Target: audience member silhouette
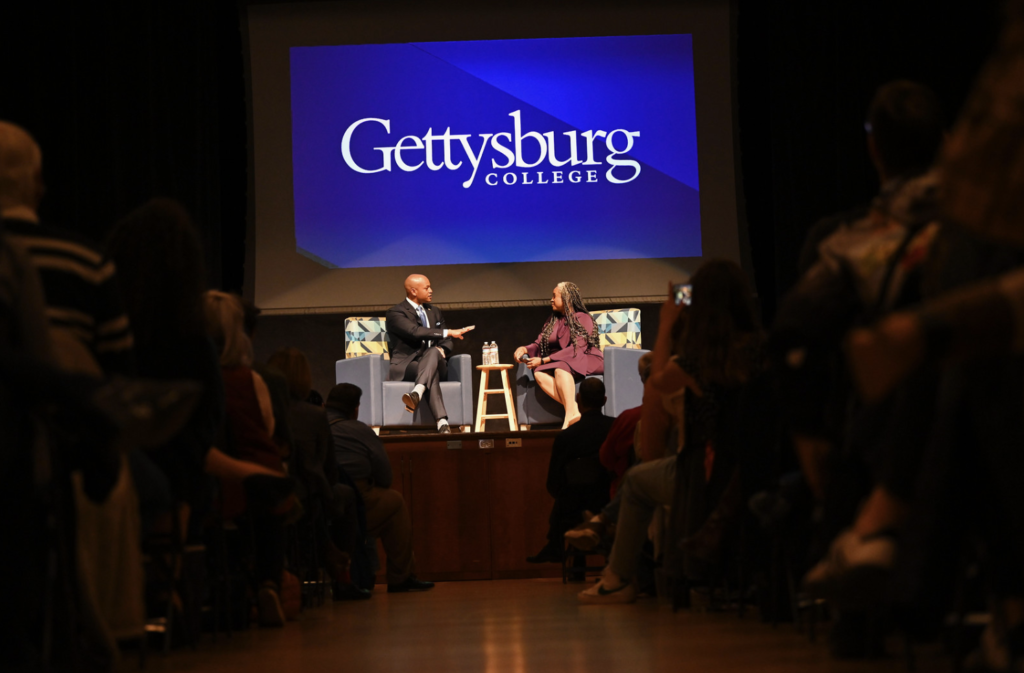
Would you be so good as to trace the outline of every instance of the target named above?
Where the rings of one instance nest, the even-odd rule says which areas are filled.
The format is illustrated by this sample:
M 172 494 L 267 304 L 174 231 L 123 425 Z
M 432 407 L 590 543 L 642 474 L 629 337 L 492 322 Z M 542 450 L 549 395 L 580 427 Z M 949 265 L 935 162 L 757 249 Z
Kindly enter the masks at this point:
M 599 511 L 608 503 L 611 478 L 607 469 L 601 465 L 599 453 L 615 419 L 604 415 L 602 411 L 606 401 L 604 384 L 600 378 L 587 378 L 580 385 L 577 402 L 581 416 L 577 422 L 562 430 L 555 438 L 549 463 L 546 483 L 548 492 L 555 500 L 550 515 L 546 546 L 537 554 L 526 559 L 531 563 L 561 562 L 564 554 L 564 534 L 582 521 L 585 511 Z
M 362 391 L 356 385 L 341 383 L 331 389 L 326 402 L 327 415 L 330 425 L 337 464 L 355 481 L 366 507 L 367 534 L 372 538 L 379 538 L 385 550 L 388 588 L 390 594 L 432 589 L 434 583 L 418 580 L 415 575 L 415 560 L 412 548 L 412 524 L 407 506 L 401 494 L 391 488 L 393 474 L 389 459 L 380 440 L 371 428 L 358 420 L 358 413 Z

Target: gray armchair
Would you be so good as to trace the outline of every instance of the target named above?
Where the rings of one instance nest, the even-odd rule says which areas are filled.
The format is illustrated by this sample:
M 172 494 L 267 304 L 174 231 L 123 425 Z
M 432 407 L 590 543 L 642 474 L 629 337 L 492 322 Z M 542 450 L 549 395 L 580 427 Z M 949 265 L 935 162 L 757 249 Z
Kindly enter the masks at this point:
M 643 387 L 638 374 L 638 361 L 647 350 L 613 346 L 604 348 L 604 375 L 594 375 L 605 382 L 607 401 L 602 413 L 615 418 L 624 410 L 640 406 L 643 396 Z M 531 371 L 521 362 L 516 371 L 516 395 L 517 417 L 522 430 L 534 425 L 561 423 L 564 418 L 564 407 L 539 389 Z M 576 382 L 577 394 L 581 382 Z
M 406 411 L 401 395 L 413 391 L 414 382 L 388 381 L 389 351 L 383 317 L 360 317 L 346 319 L 346 359 L 336 361 L 336 383 L 348 382 L 358 386 L 363 392 L 358 419 L 376 429 L 385 426 L 425 426 L 436 427 L 436 421 L 430 411 L 429 404 L 421 403 L 413 414 Z M 460 354 L 448 359 L 448 380 L 440 383 L 450 426 L 462 426 L 464 431 L 473 423 L 472 385 L 472 364 L 470 355 Z
M 618 416 L 622 411 L 641 405 L 644 390 L 638 374 L 638 362 L 641 356 L 648 351 L 641 349 L 640 309 L 618 309 L 591 312 L 598 329 L 601 347 L 604 354 L 604 375 L 596 377 L 604 379 L 607 401 L 603 411 L 607 416 Z M 516 396 L 517 416 L 521 429 L 529 429 L 530 425 L 560 423 L 564 418 L 564 408 L 538 388 L 531 371 L 521 362 L 516 369 Z

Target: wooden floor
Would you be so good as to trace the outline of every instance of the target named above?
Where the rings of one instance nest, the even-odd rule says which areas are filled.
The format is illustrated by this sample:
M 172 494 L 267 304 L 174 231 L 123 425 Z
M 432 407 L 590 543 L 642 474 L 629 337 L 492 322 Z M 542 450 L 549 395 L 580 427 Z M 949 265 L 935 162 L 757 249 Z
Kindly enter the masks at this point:
M 197 651 L 176 650 L 167 659 L 151 658 L 145 671 L 215 671 L 219 673 L 353 672 L 478 673 L 654 673 L 662 671 L 705 673 L 866 671 L 892 673 L 908 670 L 898 644 L 890 660 L 869 663 L 833 662 L 822 644 L 812 644 L 787 624 L 774 629 L 750 616 L 741 621 L 733 614 L 671 613 L 670 608 L 648 597 L 628 606 L 578 606 L 575 595 L 582 585 L 562 585 L 559 579 L 518 580 L 440 583 L 431 593 L 388 595 L 381 586 L 371 601 L 334 603 L 306 611 L 299 621 L 281 629 L 251 629 L 215 643 L 206 635 Z M 935 651 L 919 648 L 917 672 L 949 671 L 949 663 Z M 130 659 L 121 670 L 138 670 Z

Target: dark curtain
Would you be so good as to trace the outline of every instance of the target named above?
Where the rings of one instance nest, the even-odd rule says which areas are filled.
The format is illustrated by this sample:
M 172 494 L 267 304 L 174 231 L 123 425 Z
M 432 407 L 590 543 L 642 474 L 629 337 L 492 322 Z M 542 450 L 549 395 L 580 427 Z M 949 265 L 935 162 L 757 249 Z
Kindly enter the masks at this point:
M 32 133 L 43 149 L 47 193 L 40 211 L 45 221 L 76 230 L 100 242 L 114 222 L 152 196 L 168 196 L 182 201 L 199 223 L 207 252 L 210 283 L 240 288 L 244 243 L 245 191 L 245 108 L 240 35 L 235 4 L 218 0 L 182 0 L 174 2 L 132 1 L 85 3 L 21 2 L 5 10 L 3 49 L 4 75 L 0 90 L 0 118 L 20 124 Z

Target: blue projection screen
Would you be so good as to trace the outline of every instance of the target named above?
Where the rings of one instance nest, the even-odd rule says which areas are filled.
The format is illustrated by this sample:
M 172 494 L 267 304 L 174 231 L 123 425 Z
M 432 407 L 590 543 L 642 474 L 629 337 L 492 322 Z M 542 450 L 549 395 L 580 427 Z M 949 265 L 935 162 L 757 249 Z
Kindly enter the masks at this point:
M 669 281 L 682 282 L 707 258 L 743 259 L 734 98 L 734 8 L 731 0 L 659 0 L 631 5 L 593 2 L 507 5 L 444 2 L 351 2 L 249 3 L 245 10 L 250 122 L 249 223 L 246 239 L 245 294 L 267 312 L 344 312 L 350 315 L 376 315 L 401 299 L 403 279 L 412 272 L 428 275 L 441 308 L 544 306 L 558 281 L 574 281 L 590 304 L 627 307 L 661 299 Z
M 657 35 L 290 47 L 289 54 L 295 244 L 297 252 L 331 269 L 503 263 L 701 257 L 702 247 L 692 35 Z

